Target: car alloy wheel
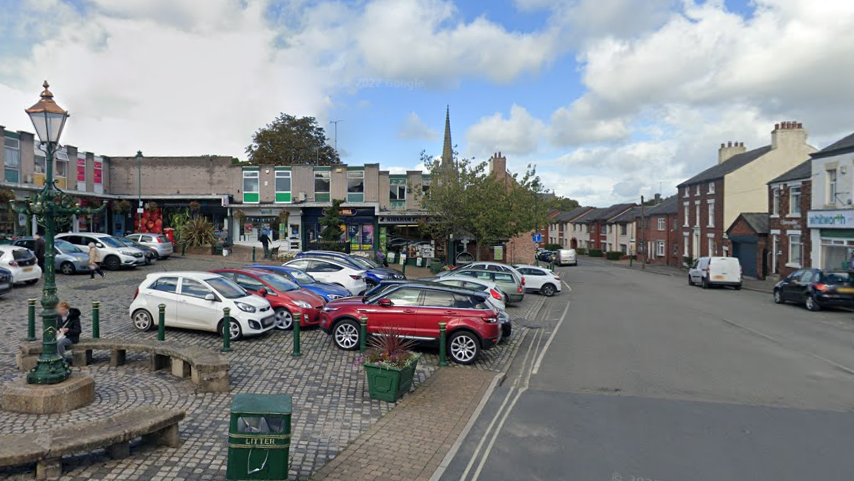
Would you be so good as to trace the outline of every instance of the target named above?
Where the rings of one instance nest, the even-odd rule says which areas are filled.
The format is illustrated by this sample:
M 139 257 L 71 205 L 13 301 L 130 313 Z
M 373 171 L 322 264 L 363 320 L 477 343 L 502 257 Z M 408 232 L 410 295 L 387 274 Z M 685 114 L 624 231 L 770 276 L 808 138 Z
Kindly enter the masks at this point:
M 280 307 L 275 309 L 275 327 L 280 330 L 289 330 L 293 328 L 293 317 L 290 311 L 284 308 Z
M 232 318 L 231 317 L 229 325 L 229 337 L 231 341 L 239 340 L 242 336 L 242 329 L 238 321 Z M 224 336 L 223 335 L 223 324 L 221 321 L 218 331 L 220 337 Z
M 780 291 L 779 290 L 775 290 L 773 294 L 773 298 L 775 303 L 778 304 L 782 304 L 785 302 Z
M 145 332 L 151 330 L 154 324 L 152 317 L 150 313 L 144 310 L 139 310 L 134 313 L 132 319 L 134 326 L 137 330 Z
M 118 271 L 121 267 L 121 262 L 119 258 L 115 256 L 110 256 L 105 259 L 103 263 L 105 268 L 112 271 Z
M 807 309 L 810 311 L 819 311 L 821 308 L 817 301 L 816 301 L 812 295 L 808 295 L 805 300 L 805 304 Z
M 477 358 L 479 351 L 479 347 L 477 339 L 471 334 L 467 332 L 457 332 L 451 336 L 449 343 L 450 347 L 449 349 L 451 357 L 455 362 L 462 364 L 472 364 Z
M 72 263 L 68 262 L 65 262 L 61 264 L 60 269 L 61 273 L 66 275 L 70 275 L 75 273 L 75 269 Z
M 345 350 L 354 350 L 359 347 L 360 339 L 360 328 L 353 320 L 345 320 L 336 325 L 333 333 L 336 346 Z
M 554 295 L 556 291 L 556 287 L 551 284 L 545 284 L 541 289 L 541 293 L 545 296 L 550 297 Z

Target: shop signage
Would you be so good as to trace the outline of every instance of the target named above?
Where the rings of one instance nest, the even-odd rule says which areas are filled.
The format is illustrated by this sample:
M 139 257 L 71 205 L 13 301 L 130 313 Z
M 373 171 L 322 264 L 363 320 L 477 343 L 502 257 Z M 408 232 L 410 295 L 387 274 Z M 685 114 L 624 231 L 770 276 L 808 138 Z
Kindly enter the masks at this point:
M 835 210 L 833 211 L 810 211 L 808 214 L 808 228 L 850 228 L 854 227 L 854 210 Z
M 791 226 L 796 228 L 800 228 L 800 222 L 795 220 L 782 220 L 781 219 L 780 224 L 784 226 Z
M 378 220 L 380 224 L 413 224 L 418 223 L 420 218 L 412 216 L 390 216 L 386 217 L 382 217 Z

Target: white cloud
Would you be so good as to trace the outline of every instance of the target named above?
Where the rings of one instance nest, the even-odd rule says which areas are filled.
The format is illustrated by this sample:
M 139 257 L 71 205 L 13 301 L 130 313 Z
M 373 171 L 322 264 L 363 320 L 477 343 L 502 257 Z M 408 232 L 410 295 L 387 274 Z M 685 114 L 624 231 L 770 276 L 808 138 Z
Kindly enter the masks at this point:
M 410 112 L 404 119 L 398 132 L 398 137 L 405 139 L 409 139 L 431 141 L 435 140 L 439 138 L 439 133 L 433 129 L 429 128 L 415 112 Z
M 623 139 L 629 135 L 629 129 L 627 125 L 627 119 L 618 117 L 610 118 L 601 116 L 593 102 L 589 97 L 583 97 L 566 107 L 560 107 L 552 114 L 549 132 L 549 138 L 552 143 L 558 146 L 570 146 L 582 144 Z
M 507 119 L 500 113 L 496 113 L 490 116 L 482 118 L 468 129 L 466 136 L 469 152 L 473 154 L 488 155 L 500 151 L 507 154 L 526 155 L 533 153 L 537 148 L 545 133 L 545 126 L 543 122 L 535 118 L 524 108 L 514 104 L 510 110 L 510 115 Z

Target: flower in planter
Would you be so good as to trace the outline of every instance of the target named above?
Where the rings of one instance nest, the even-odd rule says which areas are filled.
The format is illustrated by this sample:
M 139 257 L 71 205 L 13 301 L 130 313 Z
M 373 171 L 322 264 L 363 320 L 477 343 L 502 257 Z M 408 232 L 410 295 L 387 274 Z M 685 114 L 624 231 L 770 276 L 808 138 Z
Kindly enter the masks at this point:
M 368 349 L 365 355 L 366 362 L 382 367 L 400 369 L 406 367 L 419 357 L 411 350 L 415 343 L 414 341 L 402 336 L 400 329 L 393 327 L 386 327 L 379 330 L 375 336 L 368 339 Z

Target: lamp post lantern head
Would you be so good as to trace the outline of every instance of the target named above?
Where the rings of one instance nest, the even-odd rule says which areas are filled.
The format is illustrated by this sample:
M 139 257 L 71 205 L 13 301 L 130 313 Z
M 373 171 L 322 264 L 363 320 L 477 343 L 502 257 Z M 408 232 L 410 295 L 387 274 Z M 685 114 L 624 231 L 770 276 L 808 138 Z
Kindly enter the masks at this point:
M 142 150 L 138 150 L 138 151 L 135 156 L 135 157 L 138 161 L 142 159 L 144 157 L 141 151 Z
M 53 143 L 58 143 L 67 119 L 69 116 L 68 112 L 57 105 L 53 98 L 53 94 L 48 90 L 49 85 L 46 80 L 43 85 L 44 90 L 41 94 L 41 99 L 31 107 L 24 111 L 29 115 L 38 136 L 42 142 Z

